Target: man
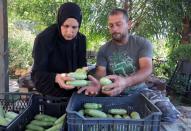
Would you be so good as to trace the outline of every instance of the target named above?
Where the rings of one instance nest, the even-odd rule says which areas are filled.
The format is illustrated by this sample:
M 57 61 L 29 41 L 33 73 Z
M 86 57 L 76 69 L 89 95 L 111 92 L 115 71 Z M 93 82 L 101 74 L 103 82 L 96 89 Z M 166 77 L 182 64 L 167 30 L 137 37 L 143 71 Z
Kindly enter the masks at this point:
M 99 80 L 102 77 L 106 76 L 113 81 L 113 84 L 103 87 L 108 89 L 110 91 L 102 91 L 103 94 L 110 96 L 114 96 L 118 95 L 122 93 L 126 93 L 128 94 L 141 91 L 145 87 L 144 80 L 151 74 L 152 70 L 152 47 L 149 41 L 141 37 L 128 34 L 128 28 L 129 30 L 128 21 L 128 15 L 126 11 L 118 8 L 111 11 L 108 17 L 108 25 L 109 31 L 112 37 L 113 38 L 100 48 L 97 58 L 97 63 L 96 76 Z M 89 78 L 92 82 L 93 87 L 82 88 L 78 92 L 80 93 L 85 90 L 85 95 L 96 95 L 101 87 L 98 81 L 90 76 Z
M 126 11 L 122 9 L 115 9 L 111 11 L 108 17 L 108 21 L 109 31 L 111 33 L 112 39 L 101 47 L 98 53 L 97 60 L 97 66 L 96 75 L 97 79 L 91 76 L 88 77 L 93 83 L 88 87 L 81 88 L 78 93 L 85 91 L 85 95 L 95 95 L 100 92 L 109 96 L 114 96 L 119 95 L 123 93 L 124 94 L 142 93 L 154 104 L 161 110 L 162 114 L 162 121 L 173 122 L 179 117 L 180 113 L 176 109 L 170 102 L 168 98 L 163 95 L 160 91 L 155 91 L 148 89 L 144 82 L 147 77 L 152 73 L 152 47 L 150 43 L 145 39 L 141 37 L 133 35 L 128 34 L 128 16 Z M 107 86 L 101 87 L 98 79 L 105 76 L 113 81 L 113 83 Z

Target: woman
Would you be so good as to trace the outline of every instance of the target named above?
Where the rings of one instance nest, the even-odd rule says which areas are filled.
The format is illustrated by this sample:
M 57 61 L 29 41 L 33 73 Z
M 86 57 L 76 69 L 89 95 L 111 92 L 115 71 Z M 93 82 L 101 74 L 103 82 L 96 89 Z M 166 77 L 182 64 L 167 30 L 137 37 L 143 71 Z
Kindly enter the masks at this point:
M 79 68 L 86 66 L 86 37 L 82 34 L 79 31 L 82 19 L 81 9 L 78 5 L 74 3 L 69 2 L 62 5 L 61 6 L 58 11 L 57 23 L 49 27 L 39 34 L 36 38 L 34 43 L 33 52 L 34 63 L 32 71 L 32 79 L 35 85 L 35 88 L 40 92 L 45 95 L 60 96 L 64 96 L 68 97 L 71 96 L 72 92 L 75 90 L 73 86 L 69 86 L 65 84 L 66 80 L 72 80 L 64 74 L 72 72 Z

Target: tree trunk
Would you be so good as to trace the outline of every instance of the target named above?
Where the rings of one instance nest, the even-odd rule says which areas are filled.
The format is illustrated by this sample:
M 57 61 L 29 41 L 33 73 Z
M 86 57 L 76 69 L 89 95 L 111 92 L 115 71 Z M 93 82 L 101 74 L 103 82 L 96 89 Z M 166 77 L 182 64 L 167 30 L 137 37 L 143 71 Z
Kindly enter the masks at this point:
M 8 83 L 9 83 L 8 80 L 9 80 L 8 73 L 8 36 L 7 29 L 8 31 L 7 22 L 7 1 L 5 0 L 0 0 L 0 93 L 4 92 L 9 90 Z
M 183 27 L 181 35 L 182 36 L 181 40 L 181 44 L 187 44 L 191 43 L 191 21 L 188 16 L 185 16 L 183 19 Z

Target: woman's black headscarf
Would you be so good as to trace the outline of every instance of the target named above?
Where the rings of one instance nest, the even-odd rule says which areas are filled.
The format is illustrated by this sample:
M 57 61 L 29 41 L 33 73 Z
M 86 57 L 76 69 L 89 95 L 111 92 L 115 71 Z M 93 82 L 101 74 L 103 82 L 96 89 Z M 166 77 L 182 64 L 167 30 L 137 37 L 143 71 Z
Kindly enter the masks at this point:
M 58 11 L 57 21 L 60 28 L 61 26 L 67 18 L 75 18 L 78 22 L 80 27 L 82 19 L 82 15 L 80 7 L 76 4 L 71 2 L 67 2 L 69 3 L 65 3 L 62 5 L 61 6 Z

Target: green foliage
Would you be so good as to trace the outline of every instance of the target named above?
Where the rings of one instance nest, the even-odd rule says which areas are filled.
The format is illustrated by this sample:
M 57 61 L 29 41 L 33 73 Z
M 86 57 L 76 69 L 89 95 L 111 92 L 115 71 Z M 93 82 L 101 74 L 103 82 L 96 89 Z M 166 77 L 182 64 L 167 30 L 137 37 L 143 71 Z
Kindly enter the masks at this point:
M 32 49 L 34 36 L 28 31 L 20 30 L 14 27 L 15 26 L 10 24 L 9 27 L 9 38 L 8 42 L 9 46 L 9 67 L 10 73 L 15 71 L 16 68 L 22 68 L 26 69 L 31 66 L 33 61 L 32 60 Z
M 179 60 L 190 60 L 191 62 L 191 44 L 185 44 L 187 45 L 182 44 L 178 46 L 171 52 L 170 56 L 171 58 L 174 62 L 175 62 Z
M 175 79 L 174 77 L 175 81 L 172 88 L 174 89 L 176 93 L 182 94 L 186 92 L 187 91 L 189 91 L 185 88 L 188 87 L 190 87 L 191 85 L 191 80 L 189 74 L 180 74 L 176 75 Z
M 171 70 L 168 70 L 173 68 L 170 68 L 168 61 L 161 61 L 163 62 L 156 64 L 158 63 L 154 63 L 154 67 L 153 71 L 154 75 L 155 75 L 161 78 L 168 79 L 171 73 Z
M 182 18 L 186 15 L 191 16 L 191 4 L 183 0 L 182 1 L 166 0 L 156 0 L 150 1 L 146 0 L 130 1 L 133 3 L 129 7 L 129 17 L 131 17 L 133 24 L 133 28 L 131 29 L 131 33 L 138 34 L 142 36 L 154 38 L 165 38 L 167 37 L 172 39 L 178 34 L 175 32 L 180 32 L 182 24 Z M 95 38 L 106 39 L 110 37 L 108 32 L 107 25 L 107 16 L 110 10 L 116 7 L 124 7 L 125 1 L 119 2 L 115 0 L 70 0 L 79 4 L 82 9 L 83 15 L 83 20 L 81 30 L 83 33 L 87 35 L 88 39 L 88 43 L 95 42 Z M 37 32 L 41 31 L 42 27 L 40 29 L 40 25 L 44 27 L 56 22 L 57 11 L 59 6 L 63 3 L 69 0 L 56 0 L 55 1 L 49 0 L 39 0 L 41 1 L 33 0 L 28 1 L 20 0 L 8 0 L 9 17 L 14 18 L 24 19 L 30 20 L 36 23 L 36 28 Z
M 70 1 L 76 2 L 82 8 L 83 18 L 82 25 L 80 31 L 87 36 L 88 44 L 88 49 L 97 51 L 102 44 L 110 38 L 107 27 L 107 16 L 110 10 L 115 7 L 124 7 L 125 1 L 109 0 L 45 0 L 32 0 L 28 1 L 24 0 L 8 0 L 8 11 L 9 19 L 20 20 L 25 20 L 29 21 L 34 24 L 33 29 L 36 34 L 41 31 L 46 27 L 56 22 L 57 11 L 60 5 L 65 2 Z M 191 2 L 184 0 L 137 0 L 133 1 L 131 0 L 132 3 L 129 6 L 128 12 L 131 19 L 133 23 L 130 31 L 131 33 L 143 36 L 151 40 L 154 45 L 154 57 L 157 59 L 162 56 L 165 61 L 167 60 L 169 54 L 174 51 L 173 49 L 178 46 L 181 37 L 180 35 L 182 31 L 182 20 L 185 15 L 191 18 Z M 176 64 L 175 59 L 170 56 L 168 60 L 165 64 L 162 64 L 156 68 L 155 73 L 161 76 L 169 76 L 173 70 Z M 166 42 L 155 42 L 160 39 L 164 40 Z M 89 61 L 95 61 L 95 58 Z
M 35 21 L 38 24 L 47 25 L 47 26 L 51 24 L 56 21 L 57 8 L 59 7 L 60 3 L 55 1 L 49 0 L 30 0 L 32 1 L 17 0 L 11 1 L 13 0 L 9 0 L 8 3 L 8 9 L 10 10 L 9 15 L 10 17 L 15 18 L 15 16 L 20 19 Z
M 10 38 L 9 41 L 9 69 L 12 71 L 16 69 L 17 68 L 27 68 L 32 65 L 32 58 L 31 54 L 32 48 L 31 44 L 21 40 L 22 39 L 18 39 Z
M 178 46 L 173 49 L 172 50 L 169 55 L 168 60 L 168 69 L 167 67 L 168 72 L 168 76 L 169 78 L 172 77 L 174 70 L 175 72 L 175 68 L 176 66 L 178 61 L 183 60 L 190 60 L 191 62 L 191 52 L 190 54 L 191 50 L 191 44 L 185 44 L 187 45 L 179 44 Z

